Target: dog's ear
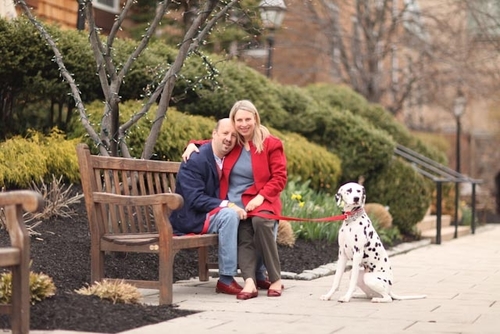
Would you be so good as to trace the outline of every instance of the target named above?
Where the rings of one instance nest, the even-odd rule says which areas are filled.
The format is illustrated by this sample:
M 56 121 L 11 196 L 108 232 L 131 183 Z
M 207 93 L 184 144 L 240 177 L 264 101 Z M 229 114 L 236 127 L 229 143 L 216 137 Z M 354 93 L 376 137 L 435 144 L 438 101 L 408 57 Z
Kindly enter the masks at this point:
M 341 208 L 344 206 L 343 198 L 340 192 L 339 192 L 335 194 L 335 198 L 337 206 Z
M 364 205 L 366 201 L 366 193 L 364 185 L 362 188 L 362 198 L 361 202 L 363 202 L 360 204 Z

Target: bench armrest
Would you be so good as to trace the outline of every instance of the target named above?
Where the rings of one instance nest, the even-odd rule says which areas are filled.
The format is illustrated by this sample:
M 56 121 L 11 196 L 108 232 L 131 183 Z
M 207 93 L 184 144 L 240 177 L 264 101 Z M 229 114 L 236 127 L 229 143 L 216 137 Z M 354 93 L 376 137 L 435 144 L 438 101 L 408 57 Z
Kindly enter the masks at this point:
M 35 212 L 39 211 L 43 208 L 44 202 L 43 197 L 38 193 L 33 191 L 27 190 L 16 190 L 14 191 L 9 191 L 0 193 L 0 205 L 1 207 L 13 205 L 22 205 L 23 210 L 30 212 Z

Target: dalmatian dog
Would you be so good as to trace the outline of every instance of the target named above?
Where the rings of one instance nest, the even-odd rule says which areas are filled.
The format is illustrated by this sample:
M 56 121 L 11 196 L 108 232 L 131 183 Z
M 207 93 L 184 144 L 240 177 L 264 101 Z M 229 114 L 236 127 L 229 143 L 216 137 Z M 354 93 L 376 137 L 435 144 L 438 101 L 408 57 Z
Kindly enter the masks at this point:
M 320 296 L 322 300 L 330 300 L 333 294 L 337 291 L 348 260 L 352 260 L 352 269 L 348 289 L 345 295 L 338 299 L 339 302 L 349 302 L 351 298 L 369 298 L 372 302 L 387 303 L 396 300 L 425 298 L 425 295 L 407 296 L 398 296 L 391 291 L 393 280 L 393 274 L 389 258 L 385 249 L 364 208 L 366 197 L 364 186 L 357 183 L 348 183 L 340 187 L 335 197 L 338 206 L 343 208 L 343 212 L 346 216 L 340 229 L 338 237 L 339 249 L 337 268 L 331 289 L 324 295 Z M 357 285 L 362 290 L 362 294 L 354 294 Z

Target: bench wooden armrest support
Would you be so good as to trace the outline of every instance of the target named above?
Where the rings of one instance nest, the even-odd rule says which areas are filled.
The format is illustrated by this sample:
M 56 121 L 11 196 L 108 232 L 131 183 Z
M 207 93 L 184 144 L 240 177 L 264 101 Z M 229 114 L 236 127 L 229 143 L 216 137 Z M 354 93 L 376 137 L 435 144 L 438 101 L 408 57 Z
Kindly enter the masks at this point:
M 10 315 L 11 329 L 13 334 L 25 334 L 29 332 L 30 320 L 30 298 L 29 275 L 30 249 L 29 234 L 24 223 L 23 216 L 24 211 L 34 212 L 42 209 L 43 205 L 43 199 L 41 195 L 33 191 L 24 190 L 0 192 L 0 210 L 2 210 L 5 218 L 5 226 L 9 234 L 11 246 L 0 248 L 0 267 L 6 267 L 12 271 L 12 300 L 11 304 L 1 305 L 0 312 Z
M 77 154 L 91 237 L 91 282 L 100 281 L 106 278 L 104 262 L 106 252 L 159 253 L 159 281 L 124 280 L 141 288 L 158 288 L 160 292 L 159 304 L 172 304 L 173 265 L 175 254 L 182 249 L 197 249 L 199 258 L 199 280 L 204 281 L 209 279 L 208 270 L 214 266 L 208 262 L 208 248 L 218 244 L 217 234 L 180 236 L 175 236 L 169 220 L 170 212 L 183 206 L 183 198 L 175 192 L 175 178 L 180 166 L 180 162 L 171 162 L 91 155 L 87 145 L 80 143 L 77 147 Z

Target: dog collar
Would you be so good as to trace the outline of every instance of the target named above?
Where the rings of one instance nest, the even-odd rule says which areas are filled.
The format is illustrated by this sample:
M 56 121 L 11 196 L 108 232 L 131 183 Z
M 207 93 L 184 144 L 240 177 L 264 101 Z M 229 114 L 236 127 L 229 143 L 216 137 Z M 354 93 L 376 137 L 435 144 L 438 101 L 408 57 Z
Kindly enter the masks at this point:
M 345 220 L 350 220 L 355 219 L 360 216 L 364 213 L 364 211 L 362 207 L 357 207 L 352 210 L 347 212 L 345 211 L 341 212 L 346 216 Z

